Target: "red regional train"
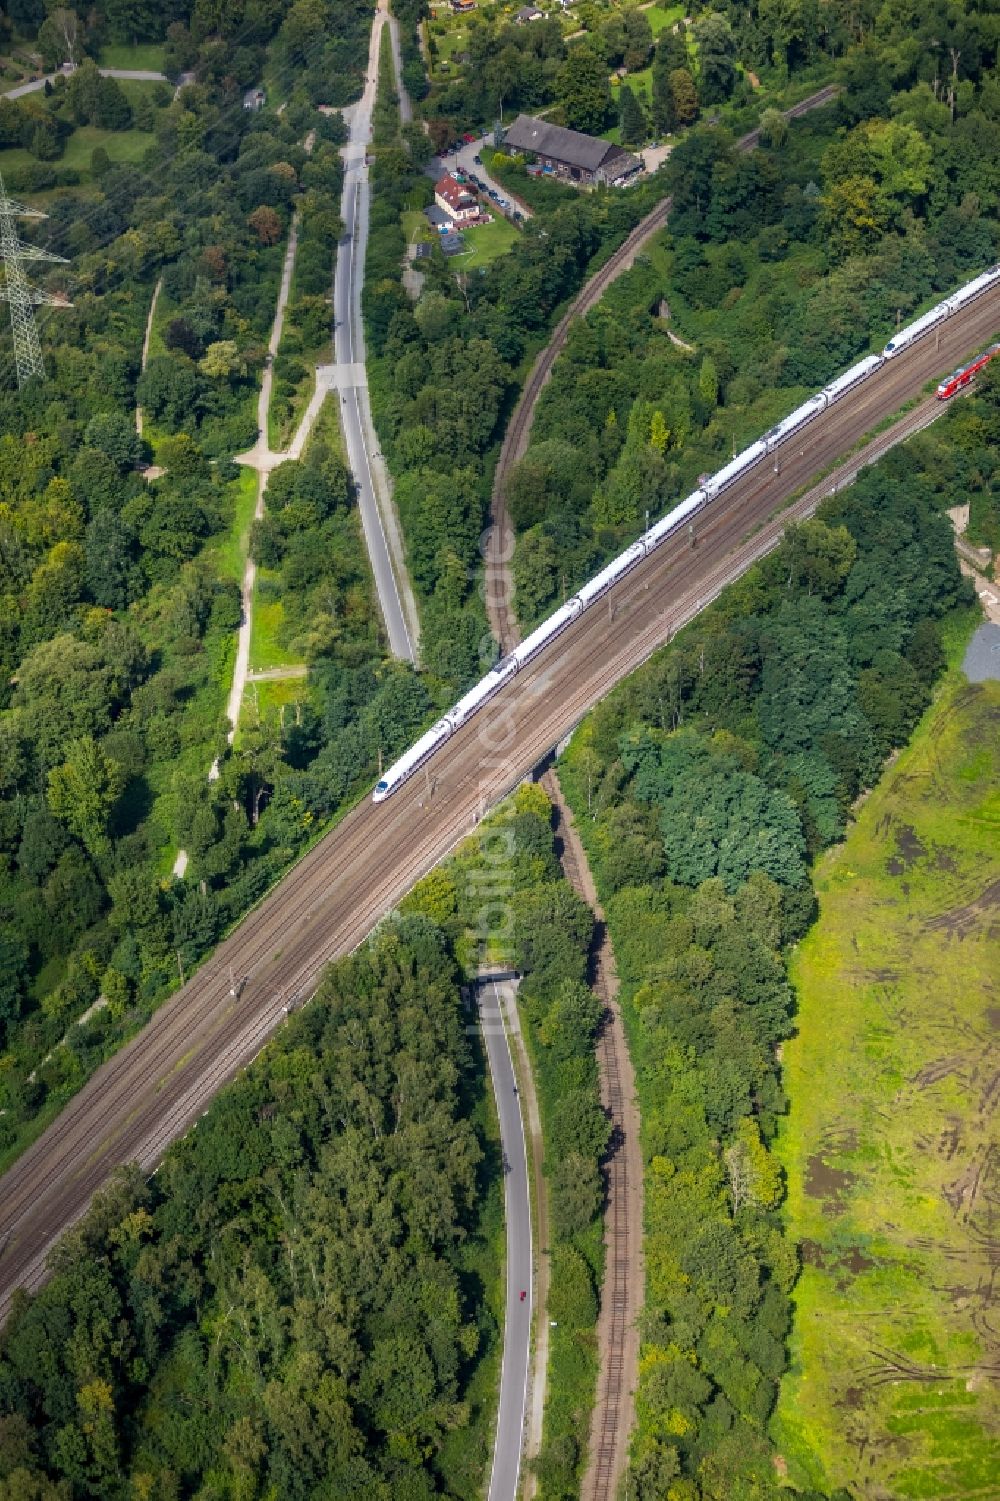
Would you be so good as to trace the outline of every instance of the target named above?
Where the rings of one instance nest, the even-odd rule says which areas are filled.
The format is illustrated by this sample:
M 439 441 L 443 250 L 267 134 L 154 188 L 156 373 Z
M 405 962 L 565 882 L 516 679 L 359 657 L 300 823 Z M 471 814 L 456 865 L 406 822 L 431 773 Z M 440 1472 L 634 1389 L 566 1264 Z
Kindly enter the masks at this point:
M 994 356 L 1000 354 L 1000 342 L 992 346 L 968 365 L 960 367 L 937 386 L 936 395 L 939 400 L 947 400 L 968 384 L 980 370 L 984 368 Z

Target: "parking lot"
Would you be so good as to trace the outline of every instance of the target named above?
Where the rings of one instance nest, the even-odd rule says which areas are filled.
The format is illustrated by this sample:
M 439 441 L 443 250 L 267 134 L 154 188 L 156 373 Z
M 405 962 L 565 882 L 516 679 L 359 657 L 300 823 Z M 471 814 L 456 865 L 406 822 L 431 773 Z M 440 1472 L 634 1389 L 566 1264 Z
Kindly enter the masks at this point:
M 485 196 L 491 206 L 516 223 L 530 217 L 530 211 L 524 203 L 514 203 L 502 185 L 490 176 L 482 161 L 483 151 L 492 152 L 492 132 L 464 140 L 449 151 L 432 159 L 426 170 L 436 179 L 445 173 L 463 172 L 477 192 Z

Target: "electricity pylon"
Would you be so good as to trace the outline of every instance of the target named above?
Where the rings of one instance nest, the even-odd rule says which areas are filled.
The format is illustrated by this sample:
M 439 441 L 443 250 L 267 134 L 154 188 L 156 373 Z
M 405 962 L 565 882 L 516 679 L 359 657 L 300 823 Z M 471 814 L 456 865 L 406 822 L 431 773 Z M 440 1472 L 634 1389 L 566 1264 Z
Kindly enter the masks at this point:
M 44 379 L 45 373 L 34 315 L 34 304 L 69 306 L 68 299 L 32 287 L 25 274 L 23 262 L 32 261 L 65 262 L 65 258 L 23 242 L 19 238 L 15 221 L 16 217 L 45 218 L 46 214 L 10 199 L 0 175 L 0 255 L 5 265 L 6 283 L 0 290 L 0 299 L 9 303 L 15 357 L 19 389 L 33 377 Z

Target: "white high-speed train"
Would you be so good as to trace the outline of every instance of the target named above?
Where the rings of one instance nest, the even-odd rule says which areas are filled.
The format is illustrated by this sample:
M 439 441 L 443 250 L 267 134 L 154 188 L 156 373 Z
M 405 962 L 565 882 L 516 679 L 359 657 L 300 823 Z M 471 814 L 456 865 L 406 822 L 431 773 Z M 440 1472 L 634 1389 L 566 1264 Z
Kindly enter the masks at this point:
M 806 401 L 716 473 L 583 586 L 571 599 L 539 625 L 521 644 L 506 656 L 385 772 L 372 793 L 375 803 L 388 798 L 434 754 L 451 736 L 515 677 L 518 672 L 576 619 L 678 529 L 809 422 L 880 368 L 882 364 L 924 336 L 936 325 L 1000 282 L 1000 263 L 985 272 L 893 336 L 881 355 L 868 355 Z

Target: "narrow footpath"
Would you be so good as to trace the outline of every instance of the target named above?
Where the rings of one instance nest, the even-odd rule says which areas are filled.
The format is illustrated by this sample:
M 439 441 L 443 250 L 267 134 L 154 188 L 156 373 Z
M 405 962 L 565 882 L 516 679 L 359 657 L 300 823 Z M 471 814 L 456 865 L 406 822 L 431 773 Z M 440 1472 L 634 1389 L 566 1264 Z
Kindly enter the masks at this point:
M 162 287 L 162 276 L 156 282 L 146 323 L 140 363 L 140 373 L 144 373 L 146 369 L 156 308 Z M 144 421 L 142 406 L 137 403 L 135 411 L 135 423 L 137 436 L 142 437 Z
M 258 471 L 258 490 L 253 520 L 260 520 L 264 513 L 266 487 L 271 470 L 286 459 L 287 455 L 276 453 L 270 449 L 268 438 L 269 413 L 273 378 L 273 362 L 279 350 L 297 249 L 299 218 L 297 211 L 292 219 L 283 267 L 275 315 L 268 343 L 268 356 L 263 373 L 257 408 L 258 437 L 254 448 L 236 457 L 234 461 Z M 242 583 L 242 616 L 237 639 L 237 649 L 232 682 L 226 710 L 230 723 L 228 738 L 232 744 L 237 728 L 249 667 L 256 571 L 254 559 L 248 550 Z
M 591 1424 L 588 1457 L 581 1490 L 582 1501 L 614 1501 L 627 1464 L 629 1436 L 634 1422 L 640 1340 L 637 1321 L 645 1299 L 642 1248 L 643 1208 L 643 1170 L 634 1074 L 617 997 L 618 982 L 614 953 L 585 851 L 554 770 L 547 770 L 541 781 L 556 810 L 560 857 L 567 879 L 593 912 L 596 920 L 591 986 L 607 1007 L 597 1046 L 601 1102 L 613 1129 L 602 1171 L 605 1188 L 605 1265 L 597 1328 L 598 1380 Z
M 398 20 L 390 9 L 387 13 L 387 19 L 390 30 L 390 38 L 396 76 L 396 83 L 399 105 L 400 119 L 403 124 L 412 122 L 413 118 L 412 102 L 403 79 L 403 69 L 399 25 Z

